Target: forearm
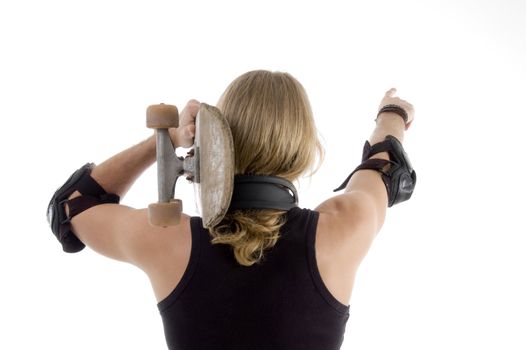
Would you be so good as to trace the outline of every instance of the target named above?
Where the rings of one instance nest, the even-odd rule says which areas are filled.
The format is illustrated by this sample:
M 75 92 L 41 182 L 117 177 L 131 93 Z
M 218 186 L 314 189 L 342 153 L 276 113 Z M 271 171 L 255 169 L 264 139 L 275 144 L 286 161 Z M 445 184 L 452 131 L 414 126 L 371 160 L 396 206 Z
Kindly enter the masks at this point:
M 391 135 L 395 137 L 402 143 L 403 143 L 406 127 L 403 119 L 398 115 L 394 113 L 388 112 L 384 112 L 379 115 L 377 119 L 377 123 L 376 127 L 371 135 L 368 142 L 372 145 L 383 141 L 387 135 Z M 373 158 L 389 159 L 387 152 L 377 153 Z
M 103 188 L 106 192 L 115 194 L 122 198 L 140 175 L 156 161 L 156 138 L 153 134 L 152 136 L 141 142 L 121 152 L 98 165 L 92 170 L 91 175 Z M 170 129 L 170 136 L 174 148 L 181 147 L 188 147 L 192 145 L 195 132 L 195 119 L 199 109 L 200 103 L 195 100 L 190 100 L 179 116 L 179 127 Z M 79 196 L 78 190 L 69 197 L 72 198 Z
M 94 168 L 91 175 L 107 192 L 117 194 L 122 198 L 140 175 L 156 161 L 156 145 L 155 136 L 152 136 L 147 139 L 123 151 L 108 159 Z
M 362 216 L 371 218 L 375 228 L 373 232 L 377 233 L 383 225 L 387 207 L 408 199 L 411 194 L 416 180 L 416 176 L 402 148 L 397 142 L 391 139 L 385 139 L 389 135 L 396 139 L 402 144 L 405 132 L 411 124 L 414 118 L 414 108 L 410 103 L 394 96 L 397 90 L 393 88 L 387 91 L 380 105 L 381 113 L 377 116 L 375 128 L 368 141 L 373 149 L 364 149 L 363 163 L 352 172 L 339 189 L 345 185 L 345 193 L 341 198 L 345 199 L 344 203 L 356 202 L 361 209 L 369 214 Z M 379 147 L 385 147 L 390 152 L 373 153 L 379 151 L 373 146 L 380 143 L 384 143 Z M 407 176 L 401 189 L 399 180 L 401 175 Z M 390 172 L 391 168 L 390 164 L 396 164 L 395 172 Z M 386 109 L 393 109 L 397 112 L 385 111 Z M 353 208 L 347 212 L 357 212 Z M 392 162 L 381 161 L 377 159 L 384 159 Z M 393 173 L 397 178 L 392 180 Z M 375 161 L 367 159 L 377 158 Z
M 404 134 L 406 129 L 404 121 L 400 116 L 394 113 L 390 112 L 384 112 L 379 115 L 377 119 L 377 125 L 369 139 L 369 142 L 373 145 L 384 140 L 387 135 L 391 135 L 395 137 L 402 143 L 403 143 Z
M 97 240 L 101 242 L 101 248 L 107 245 L 113 247 L 111 256 L 123 256 L 118 244 L 104 233 L 115 232 L 114 223 L 118 221 L 114 215 L 118 210 L 122 215 L 124 211 L 137 212 L 128 207 L 115 205 L 99 206 L 97 210 L 87 210 L 101 204 L 118 203 L 119 197 L 123 197 L 141 174 L 156 161 L 156 137 L 153 135 L 145 140 L 119 153 L 98 165 L 87 164 L 73 173 L 64 185 L 58 189 L 52 198 L 48 207 L 47 216 L 53 232 L 62 244 L 65 251 L 70 252 L 77 252 L 83 249 L 87 241 L 94 247 Z M 197 101 L 191 100 L 180 115 L 178 128 L 172 128 L 169 131 L 173 147 L 191 147 L 195 134 L 195 121 L 200 105 Z

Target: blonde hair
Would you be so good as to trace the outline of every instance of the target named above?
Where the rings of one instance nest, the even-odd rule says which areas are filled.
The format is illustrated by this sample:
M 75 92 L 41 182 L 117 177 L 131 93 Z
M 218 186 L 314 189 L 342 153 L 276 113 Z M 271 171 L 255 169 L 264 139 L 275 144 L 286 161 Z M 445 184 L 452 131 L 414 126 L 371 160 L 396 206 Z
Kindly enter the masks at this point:
M 227 88 L 221 97 L 217 105 L 228 121 L 232 132 L 234 141 L 236 174 L 267 175 L 280 176 L 292 182 L 310 170 L 310 176 L 317 170 L 316 159 L 320 165 L 323 155 L 323 149 L 319 141 L 309 101 L 305 91 L 301 84 L 288 73 L 264 71 L 260 70 L 246 73 L 234 80 Z M 284 222 L 284 211 L 266 210 L 246 210 L 229 212 L 220 224 L 210 230 L 213 244 L 228 244 L 232 246 L 236 260 L 242 265 L 249 266 L 262 261 L 265 250 L 272 248 L 278 242 L 280 229 Z

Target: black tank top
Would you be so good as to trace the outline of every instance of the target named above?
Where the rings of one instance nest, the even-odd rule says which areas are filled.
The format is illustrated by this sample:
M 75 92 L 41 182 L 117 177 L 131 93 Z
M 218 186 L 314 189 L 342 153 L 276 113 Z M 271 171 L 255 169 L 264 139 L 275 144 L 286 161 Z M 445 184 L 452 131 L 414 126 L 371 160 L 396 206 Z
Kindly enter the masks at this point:
M 305 209 L 293 208 L 287 214 L 287 221 L 281 230 L 281 236 L 276 245 L 266 252 L 262 263 L 247 267 L 237 264 L 230 246 L 222 244 L 211 245 L 208 231 L 203 228 L 200 217 L 191 217 L 192 248 L 188 266 L 180 282 L 171 294 L 158 304 L 169 349 L 174 350 L 241 349 L 245 350 L 274 349 L 330 350 L 340 349 L 350 308 L 342 304 L 333 297 L 323 283 L 317 267 L 314 246 L 318 216 L 317 212 Z

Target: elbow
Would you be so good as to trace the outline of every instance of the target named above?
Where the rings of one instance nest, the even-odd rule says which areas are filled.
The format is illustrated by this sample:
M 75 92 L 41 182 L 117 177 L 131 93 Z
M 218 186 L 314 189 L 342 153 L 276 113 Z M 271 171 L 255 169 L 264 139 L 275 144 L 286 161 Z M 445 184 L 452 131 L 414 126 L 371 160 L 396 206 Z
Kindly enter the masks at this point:
M 387 210 L 387 195 L 385 192 L 383 195 L 373 194 L 367 191 L 356 190 L 354 191 L 350 191 L 348 194 L 356 198 L 356 201 L 360 203 L 359 207 L 360 209 L 358 215 L 362 217 L 362 221 L 366 221 L 370 222 L 373 226 L 373 230 L 376 235 L 380 231 L 384 224 Z

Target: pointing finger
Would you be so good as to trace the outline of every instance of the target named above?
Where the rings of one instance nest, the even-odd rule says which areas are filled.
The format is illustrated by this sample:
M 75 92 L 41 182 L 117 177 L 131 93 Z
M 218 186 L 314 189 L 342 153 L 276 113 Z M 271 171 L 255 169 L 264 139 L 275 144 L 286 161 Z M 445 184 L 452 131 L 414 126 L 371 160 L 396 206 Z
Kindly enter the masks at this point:
M 388 97 L 393 97 L 396 93 L 397 89 L 396 91 L 396 88 L 392 88 L 386 92 L 385 96 Z

